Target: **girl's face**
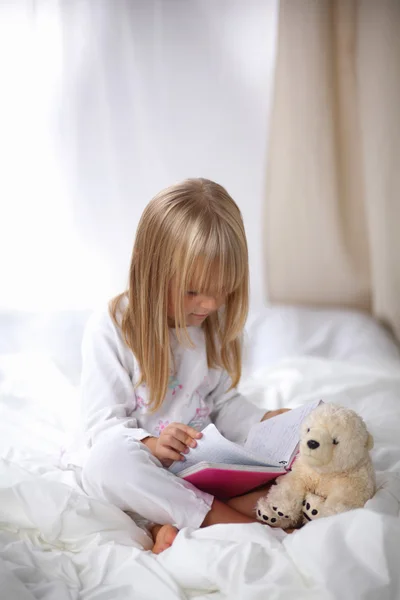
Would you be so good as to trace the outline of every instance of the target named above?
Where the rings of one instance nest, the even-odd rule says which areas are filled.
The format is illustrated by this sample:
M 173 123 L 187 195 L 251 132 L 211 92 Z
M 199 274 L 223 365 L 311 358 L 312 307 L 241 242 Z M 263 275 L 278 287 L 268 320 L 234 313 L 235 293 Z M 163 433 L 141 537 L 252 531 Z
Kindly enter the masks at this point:
M 221 308 L 225 302 L 225 295 L 215 296 L 202 293 L 198 293 L 195 289 L 191 289 L 186 292 L 184 300 L 184 306 L 185 322 L 186 326 L 200 326 L 209 315 Z M 173 322 L 175 314 L 175 301 L 171 289 L 169 293 L 168 312 L 168 317 Z

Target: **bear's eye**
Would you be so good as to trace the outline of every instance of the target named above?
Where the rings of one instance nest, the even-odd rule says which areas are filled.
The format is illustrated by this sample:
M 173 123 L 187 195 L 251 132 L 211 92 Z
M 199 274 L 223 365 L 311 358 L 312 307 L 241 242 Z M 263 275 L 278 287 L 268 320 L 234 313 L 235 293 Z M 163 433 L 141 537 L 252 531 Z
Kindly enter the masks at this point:
M 308 434 L 310 432 L 310 428 L 308 428 L 307 431 Z
M 339 442 L 335 437 L 333 440 L 333 444 L 336 445 L 340 444 L 339 443 Z

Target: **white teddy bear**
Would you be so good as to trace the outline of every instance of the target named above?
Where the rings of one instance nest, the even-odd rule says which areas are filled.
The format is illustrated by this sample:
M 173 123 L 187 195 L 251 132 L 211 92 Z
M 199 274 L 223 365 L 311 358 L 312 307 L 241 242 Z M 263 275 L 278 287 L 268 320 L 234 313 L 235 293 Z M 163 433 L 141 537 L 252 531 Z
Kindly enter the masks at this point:
M 300 449 L 291 472 L 278 478 L 265 497 L 258 501 L 256 509 L 259 520 L 272 526 L 287 529 L 322 517 L 334 515 L 349 510 L 362 507 L 375 494 L 375 473 L 369 453 L 373 446 L 373 439 L 361 417 L 351 409 L 329 404 L 322 404 L 307 417 L 301 426 Z

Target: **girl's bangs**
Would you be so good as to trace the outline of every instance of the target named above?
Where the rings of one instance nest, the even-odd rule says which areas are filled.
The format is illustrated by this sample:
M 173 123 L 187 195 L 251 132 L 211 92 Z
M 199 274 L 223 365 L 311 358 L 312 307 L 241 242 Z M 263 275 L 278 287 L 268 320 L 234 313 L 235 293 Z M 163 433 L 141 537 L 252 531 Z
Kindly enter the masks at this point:
M 239 243 L 232 243 L 232 239 L 225 239 L 223 244 L 219 238 L 216 243 L 211 234 L 204 243 L 193 244 L 191 251 L 187 252 L 185 262 L 187 268 L 182 271 L 182 285 L 185 292 L 192 291 L 202 294 L 213 296 L 229 295 L 239 288 L 246 279 L 247 269 L 247 247 L 241 248 Z

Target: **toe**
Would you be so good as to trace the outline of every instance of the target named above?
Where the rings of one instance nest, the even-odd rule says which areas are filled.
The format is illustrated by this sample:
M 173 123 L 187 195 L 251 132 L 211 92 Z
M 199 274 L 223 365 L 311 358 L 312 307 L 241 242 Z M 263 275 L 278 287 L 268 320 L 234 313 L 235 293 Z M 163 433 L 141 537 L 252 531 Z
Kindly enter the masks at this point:
M 171 546 L 176 537 L 178 533 L 178 531 L 175 527 L 171 526 L 167 526 L 168 528 L 165 533 L 164 540 L 167 547 Z
M 177 529 L 171 525 L 164 525 L 157 534 L 155 542 L 152 551 L 155 554 L 159 554 L 170 547 L 173 543 L 178 533 Z

